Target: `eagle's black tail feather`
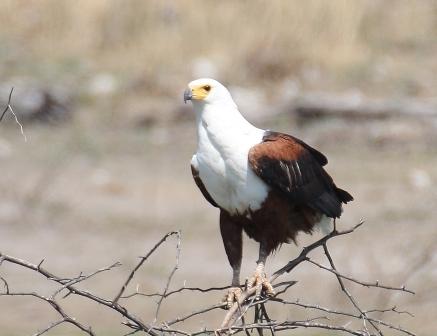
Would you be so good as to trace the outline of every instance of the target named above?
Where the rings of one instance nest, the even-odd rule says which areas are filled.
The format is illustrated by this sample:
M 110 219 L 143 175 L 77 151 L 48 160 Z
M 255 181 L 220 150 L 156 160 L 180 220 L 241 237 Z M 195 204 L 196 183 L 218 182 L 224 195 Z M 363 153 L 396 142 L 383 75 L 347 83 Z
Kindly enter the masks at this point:
M 354 200 L 353 196 L 351 195 L 346 191 L 342 189 L 335 187 L 337 189 L 335 189 L 337 197 L 339 198 L 341 202 L 346 204 L 347 203 Z
M 325 192 L 316 199 L 311 202 L 313 207 L 327 216 L 332 218 L 336 218 L 340 216 L 342 211 L 341 203 L 334 193 L 326 192 Z
M 339 218 L 342 212 L 342 203 L 346 203 L 353 200 L 353 197 L 346 191 L 335 187 L 334 191 L 326 191 L 314 200 L 311 202 L 312 207 L 320 211 L 327 216 L 333 218 Z

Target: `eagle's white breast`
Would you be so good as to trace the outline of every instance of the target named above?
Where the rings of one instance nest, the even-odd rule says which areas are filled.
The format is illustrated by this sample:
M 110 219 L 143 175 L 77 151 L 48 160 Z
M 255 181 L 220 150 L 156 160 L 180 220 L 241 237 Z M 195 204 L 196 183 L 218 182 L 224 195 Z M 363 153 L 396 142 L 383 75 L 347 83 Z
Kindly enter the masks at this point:
M 235 113 L 231 111 L 224 111 L 217 106 L 210 105 L 202 107 L 202 113 L 197 115 L 198 146 L 197 153 L 193 156 L 191 164 L 199 171 L 199 175 L 207 191 L 218 205 L 232 214 L 243 214 L 249 209 L 253 211 L 259 209 L 268 194 L 269 188 L 252 170 L 249 166 L 248 159 L 249 150 L 255 145 L 261 143 L 264 131 L 253 126 L 244 119 L 235 107 Z

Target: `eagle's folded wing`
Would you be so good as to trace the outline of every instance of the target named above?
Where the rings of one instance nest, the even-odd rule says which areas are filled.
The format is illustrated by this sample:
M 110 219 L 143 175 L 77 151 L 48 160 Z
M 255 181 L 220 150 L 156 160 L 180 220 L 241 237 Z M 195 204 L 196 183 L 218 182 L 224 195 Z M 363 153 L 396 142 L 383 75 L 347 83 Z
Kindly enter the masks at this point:
M 306 205 L 330 217 L 335 218 L 340 216 L 342 211 L 342 204 L 354 199 L 347 191 L 337 188 L 329 174 L 322 167 L 328 163 L 326 157 L 321 153 L 300 140 L 289 135 L 281 133 L 267 131 L 261 143 L 251 148 L 248 159 L 250 167 L 261 179 L 271 187 L 283 193 L 293 202 L 300 205 Z

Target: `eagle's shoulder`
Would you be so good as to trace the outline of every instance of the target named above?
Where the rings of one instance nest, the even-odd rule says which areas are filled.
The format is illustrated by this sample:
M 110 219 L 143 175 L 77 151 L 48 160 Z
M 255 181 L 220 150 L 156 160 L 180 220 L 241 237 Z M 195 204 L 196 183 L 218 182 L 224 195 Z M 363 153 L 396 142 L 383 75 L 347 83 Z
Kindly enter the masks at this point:
M 208 192 L 205 186 L 200 177 L 199 173 L 197 160 L 196 155 L 193 155 L 191 162 L 191 170 L 193 178 L 197 186 L 201 192 L 202 194 L 209 203 L 215 207 L 218 207 L 217 203 L 214 200 Z
M 277 159 L 296 159 L 300 156 L 304 155 L 308 152 L 315 158 L 320 165 L 325 166 L 328 162 L 326 156 L 303 141 L 290 135 L 283 133 L 271 131 L 265 131 L 262 141 L 258 146 L 254 146 L 253 149 L 256 152 L 270 152 L 270 156 L 275 155 Z

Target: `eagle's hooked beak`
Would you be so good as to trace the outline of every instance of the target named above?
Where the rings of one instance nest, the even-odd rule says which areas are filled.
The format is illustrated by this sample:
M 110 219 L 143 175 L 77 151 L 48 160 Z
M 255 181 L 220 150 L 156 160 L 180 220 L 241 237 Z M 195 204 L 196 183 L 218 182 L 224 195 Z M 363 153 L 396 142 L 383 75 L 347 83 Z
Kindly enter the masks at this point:
M 187 100 L 191 100 L 192 98 L 192 90 L 189 88 L 187 88 L 184 92 L 184 103 L 188 102 L 187 101 Z

